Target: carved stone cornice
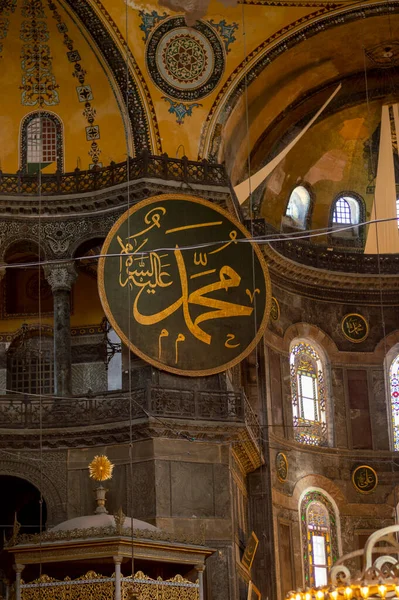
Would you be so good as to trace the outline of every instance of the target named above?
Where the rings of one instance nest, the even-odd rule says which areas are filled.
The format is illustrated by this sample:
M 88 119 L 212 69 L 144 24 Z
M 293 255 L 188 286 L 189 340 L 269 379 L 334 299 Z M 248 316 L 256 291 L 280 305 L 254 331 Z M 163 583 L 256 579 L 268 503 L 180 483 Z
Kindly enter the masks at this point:
M 281 254 L 268 244 L 261 247 L 269 267 L 272 280 L 283 288 L 305 296 L 327 300 L 334 300 L 338 302 L 348 302 L 348 298 L 369 304 L 380 304 L 382 291 L 385 302 L 391 304 L 399 304 L 399 275 L 367 274 L 350 273 L 320 269 L 295 262 Z
M 51 263 L 44 266 L 44 271 L 46 278 L 52 289 L 53 293 L 59 291 L 70 291 L 73 284 L 78 276 L 75 266 L 73 262 L 63 262 L 61 263 Z

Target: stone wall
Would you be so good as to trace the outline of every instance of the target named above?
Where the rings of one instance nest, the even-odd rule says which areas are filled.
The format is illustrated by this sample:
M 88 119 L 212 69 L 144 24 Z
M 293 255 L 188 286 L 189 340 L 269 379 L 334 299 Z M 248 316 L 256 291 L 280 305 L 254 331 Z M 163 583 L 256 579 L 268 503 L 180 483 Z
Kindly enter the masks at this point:
M 399 479 L 399 468 L 394 461 L 391 442 L 389 404 L 386 391 L 387 353 L 392 352 L 399 341 L 397 326 L 399 314 L 397 306 L 384 306 L 385 339 L 380 307 L 367 304 L 367 296 L 351 304 L 321 300 L 322 293 L 318 289 L 318 297 L 306 297 L 288 290 L 274 284 L 272 293 L 278 300 L 281 312 L 278 321 L 271 322 L 265 336 L 266 354 L 270 447 L 269 451 L 273 496 L 273 525 L 278 597 L 283 599 L 288 591 L 303 585 L 303 553 L 301 541 L 299 506 L 301 495 L 310 489 L 318 489 L 330 497 L 336 506 L 340 544 L 343 553 L 362 548 L 369 534 L 377 529 L 394 523 L 395 501 L 394 489 Z M 294 441 L 292 421 L 291 387 L 289 361 L 290 344 L 299 338 L 314 345 L 324 361 L 325 377 L 327 384 L 327 416 L 329 423 L 329 442 L 326 448 L 307 446 Z M 370 333 L 364 342 L 356 344 L 345 339 L 341 330 L 342 317 L 349 312 L 362 314 L 369 321 Z M 351 481 L 354 467 L 365 463 L 376 470 L 379 481 L 375 492 L 366 495 L 358 492 Z M 276 475 L 276 454 L 281 451 L 285 453 L 289 464 L 287 480 L 282 483 Z

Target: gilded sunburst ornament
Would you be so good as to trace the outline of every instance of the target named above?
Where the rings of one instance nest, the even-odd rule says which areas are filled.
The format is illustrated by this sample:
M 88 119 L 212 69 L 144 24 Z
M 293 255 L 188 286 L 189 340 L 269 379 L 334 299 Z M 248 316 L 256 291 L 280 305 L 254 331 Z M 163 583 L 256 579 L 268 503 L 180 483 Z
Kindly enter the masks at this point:
M 103 481 L 107 480 L 111 478 L 114 466 L 108 458 L 108 457 L 104 455 L 96 456 L 89 465 L 89 472 L 91 478 L 97 481 Z

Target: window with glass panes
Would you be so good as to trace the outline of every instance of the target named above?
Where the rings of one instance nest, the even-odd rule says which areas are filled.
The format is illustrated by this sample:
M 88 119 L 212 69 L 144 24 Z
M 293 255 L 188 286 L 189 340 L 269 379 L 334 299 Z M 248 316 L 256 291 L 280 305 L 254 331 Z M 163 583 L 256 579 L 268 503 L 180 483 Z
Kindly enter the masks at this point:
M 348 201 L 343 197 L 337 199 L 334 206 L 333 217 L 333 223 L 346 224 L 352 224 L 352 217 L 350 205 Z
M 399 353 L 392 362 L 390 367 L 389 374 L 390 391 L 391 411 L 391 418 L 393 438 L 393 446 L 395 451 L 399 451 Z
M 57 158 L 57 133 L 55 123 L 50 119 L 43 117 L 37 117 L 30 122 L 27 127 L 27 163 L 48 163 L 55 162 Z
M 326 410 L 326 397 L 323 368 L 320 358 L 314 348 L 306 342 L 301 342 L 294 345 L 291 350 L 290 357 L 291 386 L 294 430 L 294 440 L 311 445 L 326 445 L 327 441 Z

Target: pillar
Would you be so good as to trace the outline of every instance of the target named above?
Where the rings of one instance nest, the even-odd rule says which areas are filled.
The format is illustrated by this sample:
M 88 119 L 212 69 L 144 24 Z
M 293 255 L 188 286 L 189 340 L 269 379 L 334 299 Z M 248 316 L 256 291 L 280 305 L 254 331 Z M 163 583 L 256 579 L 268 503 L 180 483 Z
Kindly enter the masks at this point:
M 25 565 L 19 564 L 15 564 L 14 567 L 13 567 L 16 573 L 15 590 L 15 600 L 21 600 L 21 574 L 23 570 Z
M 72 392 L 71 369 L 71 347 L 70 324 L 70 298 L 72 285 L 78 275 L 73 262 L 64 262 L 62 263 L 56 263 L 45 266 L 45 272 L 46 278 L 52 288 L 54 307 L 54 390 L 56 395 L 61 396 L 70 396 Z
M 121 567 L 122 557 L 118 556 L 114 556 L 113 558 L 115 566 L 115 589 L 114 600 L 121 600 Z
M 199 600 L 204 600 L 204 575 L 205 565 L 200 564 L 202 565 L 197 565 L 196 568 L 198 574 L 199 588 Z

